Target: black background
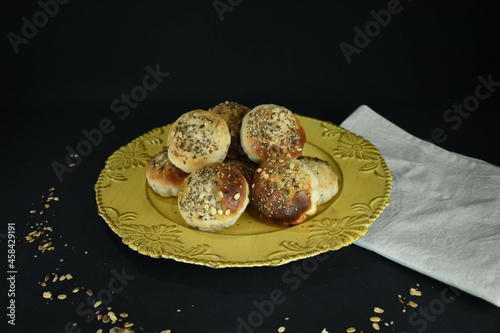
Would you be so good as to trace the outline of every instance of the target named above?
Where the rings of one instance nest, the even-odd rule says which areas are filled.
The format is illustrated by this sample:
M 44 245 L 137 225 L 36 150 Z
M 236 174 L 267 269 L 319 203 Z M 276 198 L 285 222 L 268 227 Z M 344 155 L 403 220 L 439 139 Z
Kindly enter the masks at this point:
M 289 332 L 343 332 L 351 325 L 365 332 L 373 332 L 369 320 L 374 306 L 385 308 L 384 319 L 395 324 L 381 329 L 386 332 L 495 332 L 500 328 L 499 308 L 459 291 L 457 296 L 445 285 L 354 245 L 328 254 L 305 274 L 301 261 L 277 267 L 214 269 L 145 257 L 127 248 L 97 214 L 93 187 L 107 157 L 123 145 L 151 129 L 174 121 L 181 113 L 198 108 L 206 109 L 228 99 L 250 107 L 268 102 L 285 106 L 294 112 L 339 124 L 362 103 L 417 137 L 428 140 L 439 127 L 445 134 L 437 144 L 444 148 L 500 165 L 498 136 L 500 92 L 494 91 L 466 118 L 452 122 L 443 118 L 446 111 L 475 93 L 480 76 L 500 82 L 498 26 L 500 15 L 493 1 L 401 1 L 391 19 L 348 63 L 339 45 L 343 42 L 354 45 L 355 27 L 362 29 L 375 18 L 369 12 L 386 9 L 389 1 L 312 2 L 298 1 L 219 1 L 231 7 L 219 16 L 213 1 L 71 1 L 58 7 L 58 11 L 15 51 L 8 37 L 10 32 L 21 36 L 25 17 L 30 23 L 41 9 L 39 2 L 2 1 L 2 108 L 0 140 L 1 172 L 0 200 L 2 213 L 1 266 L 7 278 L 7 223 L 16 223 L 16 327 L 9 326 L 3 312 L 0 326 L 16 332 L 64 332 L 66 323 L 76 322 L 81 332 L 107 331 L 111 325 L 79 315 L 77 308 L 87 310 L 85 293 L 71 294 L 71 288 L 79 285 L 97 292 L 107 289 L 115 270 L 133 277 L 108 305 L 117 313 L 126 311 L 138 332 L 237 332 L 239 316 L 247 322 L 262 304 L 267 304 L 274 289 L 283 292 L 282 302 L 264 315 L 255 332 L 276 332 L 281 325 Z M 59 180 L 51 165 L 55 161 L 65 164 L 66 146 L 75 147 L 84 138 L 82 131 L 96 129 L 103 118 L 111 119 L 114 127 L 82 162 Z M 26 244 L 24 238 L 42 217 L 28 211 L 41 208 L 41 197 L 53 186 L 60 199 L 44 215 L 53 229 L 55 251 L 40 253 L 36 243 Z M 142 83 L 148 65 L 170 74 L 124 117 L 112 110 L 111 103 Z M 417 285 L 424 295 L 415 299 L 421 306 L 415 310 L 398 302 L 398 295 L 409 298 L 408 289 Z M 47 273 L 72 274 L 75 278 L 42 288 L 39 284 Z M 68 293 L 68 299 L 47 301 L 41 297 L 44 290 Z M 6 311 L 8 287 L 2 277 L 2 308 Z

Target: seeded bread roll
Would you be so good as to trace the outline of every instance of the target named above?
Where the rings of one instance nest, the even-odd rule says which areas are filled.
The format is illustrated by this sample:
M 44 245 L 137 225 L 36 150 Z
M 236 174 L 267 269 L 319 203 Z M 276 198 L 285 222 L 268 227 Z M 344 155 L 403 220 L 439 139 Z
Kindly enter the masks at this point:
M 164 146 L 150 161 L 146 169 L 146 177 L 149 185 L 153 191 L 163 197 L 176 197 L 184 180 L 189 175 L 172 164 L 168 158 L 168 148 Z
M 239 159 L 226 159 L 224 162 L 228 164 L 236 167 L 243 175 L 249 184 L 251 183 L 254 174 L 256 169 L 258 168 L 259 164 L 255 163 L 251 161 L 246 158 L 241 158 Z
M 237 168 L 223 163 L 215 163 L 201 168 L 190 174 L 185 180 L 179 192 L 178 203 L 180 214 L 189 225 L 199 230 L 206 231 L 216 231 L 223 230 L 233 225 L 245 210 L 249 202 L 249 187 L 245 178 Z
M 333 168 L 329 163 L 325 161 L 315 157 L 306 156 L 302 156 L 297 159 L 306 164 L 316 175 L 319 181 L 318 184 L 318 189 L 320 196 L 317 204 L 321 205 L 331 200 L 337 193 L 339 189 L 338 178 L 337 174 Z
M 168 156 L 171 162 L 177 167 L 185 172 L 190 173 L 206 165 L 217 162 L 222 162 L 226 157 L 231 140 L 231 138 L 227 124 L 221 117 L 214 113 L 202 110 L 195 110 L 186 113 L 177 119 L 170 130 L 167 143 L 169 147 L 168 152 Z
M 228 150 L 227 158 L 234 159 L 238 157 L 245 156 L 245 154 L 241 146 L 240 139 L 240 130 L 243 117 L 250 111 L 250 108 L 234 102 L 227 101 L 218 105 L 209 109 L 209 111 L 217 114 L 223 118 L 226 122 L 228 126 L 231 137 L 231 142 L 230 146 Z
M 246 114 L 243 119 L 240 134 L 241 145 L 244 151 L 251 160 L 257 163 L 261 163 L 271 156 L 282 156 L 295 158 L 301 156 L 303 152 L 303 147 L 306 141 L 306 134 L 299 120 L 295 117 L 291 111 L 283 107 L 272 104 L 264 104 L 256 107 Z
M 258 213 L 258 218 L 265 222 L 270 222 L 282 226 L 287 226 L 299 224 L 315 213 L 317 209 L 317 202 L 319 198 L 318 185 L 318 180 L 315 174 L 303 163 L 296 159 L 287 157 L 273 157 L 264 162 L 256 171 L 252 180 L 251 190 L 250 194 L 251 198 L 251 203 Z

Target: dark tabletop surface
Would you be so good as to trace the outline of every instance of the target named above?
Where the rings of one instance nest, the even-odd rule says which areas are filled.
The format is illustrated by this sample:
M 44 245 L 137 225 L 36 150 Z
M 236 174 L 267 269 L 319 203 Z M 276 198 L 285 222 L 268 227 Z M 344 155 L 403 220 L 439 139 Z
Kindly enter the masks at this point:
M 336 4 L 325 1 L 253 1 L 231 0 L 203 1 L 109 1 L 101 2 L 50 0 L 23 2 L 8 0 L 1 3 L 2 31 L 2 115 L 0 123 L 0 170 L 2 301 L 0 332 L 108 332 L 111 327 L 133 323 L 136 332 L 279 332 L 344 332 L 352 326 L 359 332 L 375 332 L 369 317 L 381 316 L 380 332 L 499 332 L 500 310 L 495 306 L 355 245 L 327 253 L 317 261 L 298 261 L 276 267 L 217 269 L 146 257 L 128 248 L 97 214 L 94 185 L 107 157 L 120 147 L 153 128 L 173 122 L 181 113 L 198 108 L 206 109 L 228 99 L 251 107 L 265 102 L 282 105 L 297 113 L 339 124 L 360 105 L 364 103 L 389 120 L 419 138 L 431 140 L 445 149 L 500 165 L 497 128 L 500 121 L 500 82 L 498 24 L 500 16 L 494 1 L 353 1 Z M 53 165 L 65 165 L 68 152 L 86 139 L 85 133 L 100 127 L 103 120 L 112 126 L 75 166 L 57 174 Z M 97 316 L 95 311 L 129 314 L 114 325 Z M 31 232 L 44 230 L 43 234 L 30 243 L 25 240 Z M 42 242 L 50 238 L 54 250 L 44 250 Z M 417 288 L 423 295 L 410 296 L 409 288 Z M 381 315 L 373 313 L 374 306 L 386 310 Z M 42 297 L 45 291 L 52 292 L 52 300 Z M 416 308 L 406 305 L 411 299 L 419 304 Z M 102 305 L 94 310 L 94 301 L 102 299 Z M 49 201 L 50 207 L 44 207 L 49 196 L 60 199 Z M 8 237 L 16 237 L 15 247 Z

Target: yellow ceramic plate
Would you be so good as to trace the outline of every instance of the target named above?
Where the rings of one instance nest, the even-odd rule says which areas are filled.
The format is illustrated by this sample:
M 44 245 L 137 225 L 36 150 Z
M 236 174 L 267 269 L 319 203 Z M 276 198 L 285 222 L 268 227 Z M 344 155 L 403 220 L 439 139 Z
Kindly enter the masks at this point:
M 304 148 L 304 155 L 313 156 L 326 160 L 335 168 L 340 180 L 340 191 L 332 201 L 319 207 L 317 214 L 302 224 L 290 227 L 271 226 L 257 221 L 244 213 L 235 224 L 222 232 L 212 233 L 195 230 L 185 223 L 179 213 L 176 198 L 162 198 L 150 190 L 145 177 L 145 168 L 151 157 L 165 145 L 171 124 L 157 128 L 137 138 L 115 152 L 108 158 L 95 186 L 98 213 L 115 233 L 132 249 L 149 256 L 167 258 L 183 262 L 219 268 L 230 267 L 279 265 L 350 245 L 364 235 L 373 221 L 378 217 L 389 203 L 392 175 L 376 147 L 367 140 L 331 123 L 297 115 L 306 131 L 307 142 Z

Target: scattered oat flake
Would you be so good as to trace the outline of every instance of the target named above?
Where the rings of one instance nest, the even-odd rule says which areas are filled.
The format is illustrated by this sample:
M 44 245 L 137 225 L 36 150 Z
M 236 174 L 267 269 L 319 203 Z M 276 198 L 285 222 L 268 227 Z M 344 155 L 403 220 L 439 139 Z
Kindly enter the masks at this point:
M 411 301 L 409 301 L 408 304 L 409 305 L 413 307 L 414 308 L 415 308 L 419 305 L 415 302 Z
M 283 327 L 279 327 L 278 330 L 278 332 L 283 333 L 281 332 L 285 332 L 286 328 L 282 326 Z
M 347 333 L 352 333 L 356 331 L 357 330 L 353 327 L 351 327 L 347 329 L 346 330 Z
M 321 333 L 330 333 L 325 329 L 327 328 L 324 328 Z
M 171 333 L 171 330 L 164 330 L 159 333 Z
M 374 329 L 378 331 L 379 329 L 380 331 L 380 327 L 378 323 L 373 323 L 372 326 Z
M 381 320 L 381 318 L 376 316 L 372 317 L 370 317 L 370 321 L 375 322 L 380 322 Z
M 31 215 L 32 214 L 36 213 L 36 210 L 30 210 Z
M 118 319 L 115 313 L 111 311 L 109 311 L 108 314 L 107 314 L 110 319 L 111 319 L 112 323 L 115 323 Z
M 375 307 L 373 311 L 376 313 L 384 313 L 384 310 L 382 308 L 376 307 Z
M 87 295 L 89 296 L 93 296 L 93 293 L 91 289 L 88 289 L 86 292 Z
M 67 295 L 65 294 L 60 294 L 59 296 L 58 294 L 58 299 L 62 300 L 67 298 Z
M 94 308 L 96 308 L 100 306 L 102 302 L 103 301 L 98 301 L 94 304 Z
M 122 318 L 127 318 L 129 315 L 126 313 L 123 312 L 118 315 Z
M 410 291 L 410 295 L 415 296 L 421 296 L 422 294 L 422 292 L 414 288 L 411 288 Z
M 47 291 L 43 293 L 43 297 L 47 299 L 49 299 L 53 296 L 52 295 L 50 291 Z

